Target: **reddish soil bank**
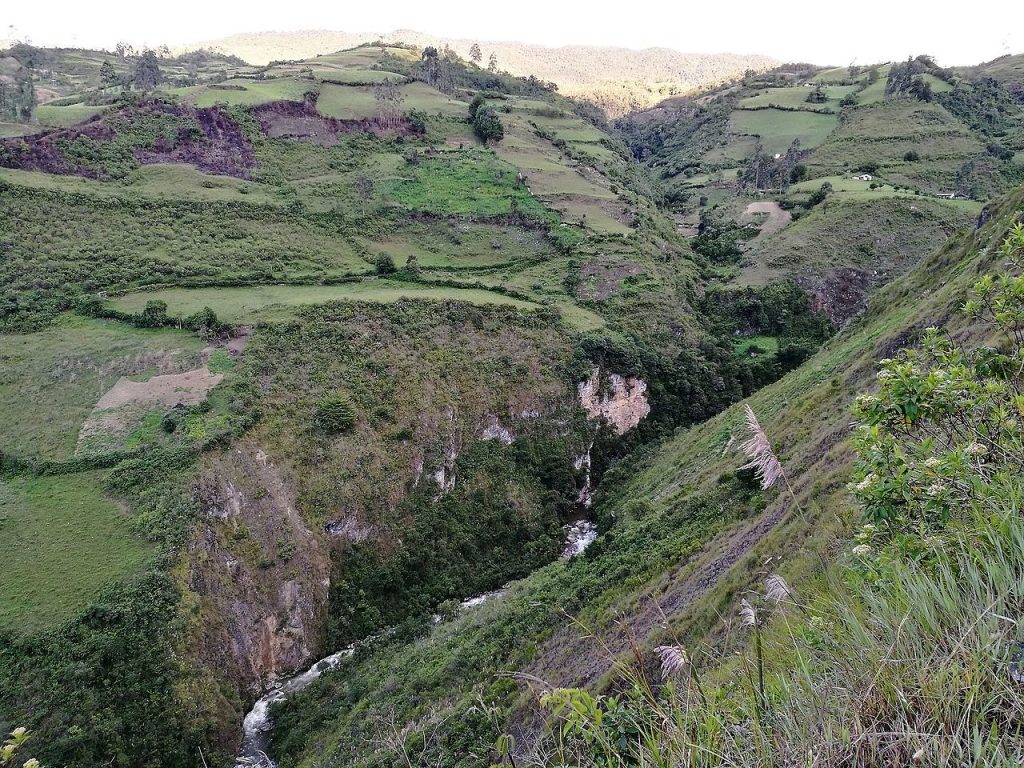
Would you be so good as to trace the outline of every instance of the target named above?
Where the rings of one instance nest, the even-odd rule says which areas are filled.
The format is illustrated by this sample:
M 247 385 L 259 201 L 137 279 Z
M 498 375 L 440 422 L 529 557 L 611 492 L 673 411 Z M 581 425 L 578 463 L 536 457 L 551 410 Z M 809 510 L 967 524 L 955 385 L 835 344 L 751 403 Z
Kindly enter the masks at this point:
M 188 163 L 205 172 L 247 178 L 256 164 L 253 148 L 237 123 L 219 107 L 201 108 L 153 100 L 134 106 L 125 106 L 103 113 L 73 127 L 46 131 L 30 136 L 0 139 L 0 166 L 61 175 L 76 175 L 91 178 L 105 178 L 115 174 L 108 162 L 112 159 L 133 159 L 139 163 Z M 180 125 L 176 134 L 169 136 L 159 132 L 150 147 L 117 146 L 118 138 L 135 123 L 154 115 L 165 115 L 177 119 Z M 83 158 L 96 149 L 89 161 Z M 103 144 L 113 145 L 104 149 Z

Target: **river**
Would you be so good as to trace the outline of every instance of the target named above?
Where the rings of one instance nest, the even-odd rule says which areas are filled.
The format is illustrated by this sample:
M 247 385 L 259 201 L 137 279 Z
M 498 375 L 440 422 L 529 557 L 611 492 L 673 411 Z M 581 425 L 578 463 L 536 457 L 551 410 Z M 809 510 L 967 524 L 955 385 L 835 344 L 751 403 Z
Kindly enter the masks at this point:
M 277 768 L 277 764 L 268 754 L 270 735 L 273 726 L 270 716 L 271 706 L 282 701 L 292 694 L 303 691 L 324 674 L 336 668 L 355 651 L 357 644 L 353 644 L 318 661 L 305 671 L 276 682 L 265 695 L 258 700 L 244 718 L 242 743 L 235 762 L 235 768 Z M 564 527 L 565 537 L 561 559 L 570 559 L 584 552 L 597 537 L 597 528 L 592 520 L 581 518 L 571 522 Z M 471 597 L 461 602 L 459 612 L 472 609 L 490 600 L 505 595 L 506 589 L 502 588 Z M 435 623 L 441 621 L 441 616 L 434 616 Z M 383 633 L 369 639 L 378 639 Z

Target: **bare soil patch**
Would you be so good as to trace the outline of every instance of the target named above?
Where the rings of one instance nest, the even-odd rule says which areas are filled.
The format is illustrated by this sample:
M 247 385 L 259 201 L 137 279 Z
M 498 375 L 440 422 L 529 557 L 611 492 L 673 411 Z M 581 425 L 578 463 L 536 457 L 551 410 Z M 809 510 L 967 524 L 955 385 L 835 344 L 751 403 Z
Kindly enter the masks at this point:
M 748 204 L 740 218 L 740 222 L 745 224 L 756 223 L 760 220 L 760 237 L 769 235 L 780 230 L 789 224 L 792 218 L 790 213 L 781 208 L 777 201 L 759 201 Z

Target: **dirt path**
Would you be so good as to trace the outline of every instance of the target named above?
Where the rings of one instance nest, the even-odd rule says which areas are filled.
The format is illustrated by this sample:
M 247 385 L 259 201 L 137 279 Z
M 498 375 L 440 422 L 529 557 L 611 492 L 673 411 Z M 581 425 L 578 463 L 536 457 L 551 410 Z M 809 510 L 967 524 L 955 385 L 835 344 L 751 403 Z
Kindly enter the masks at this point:
M 782 209 L 777 201 L 759 201 L 748 204 L 740 219 L 740 223 L 755 223 L 761 218 L 759 238 L 772 234 L 780 230 L 789 224 L 792 218 L 790 213 Z M 766 214 L 762 219 L 761 214 Z

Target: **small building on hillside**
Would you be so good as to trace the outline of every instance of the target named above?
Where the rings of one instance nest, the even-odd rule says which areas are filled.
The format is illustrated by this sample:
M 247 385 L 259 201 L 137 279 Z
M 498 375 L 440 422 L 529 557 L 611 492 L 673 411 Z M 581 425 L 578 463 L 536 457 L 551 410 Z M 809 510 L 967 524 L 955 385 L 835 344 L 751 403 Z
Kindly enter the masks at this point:
M 853 177 L 857 180 L 866 181 L 872 181 L 874 177 L 870 174 L 863 174 Z

